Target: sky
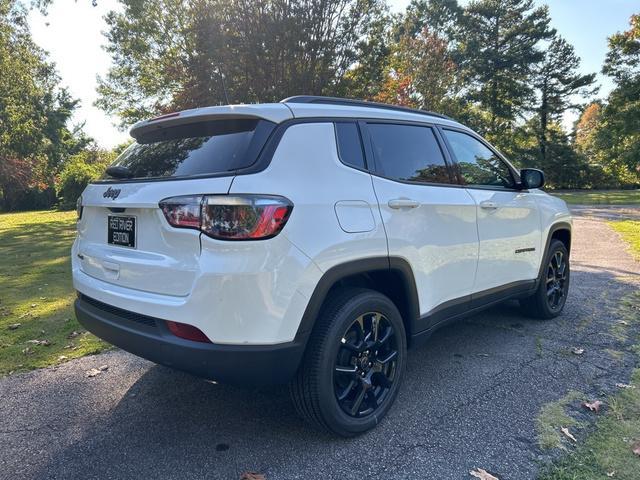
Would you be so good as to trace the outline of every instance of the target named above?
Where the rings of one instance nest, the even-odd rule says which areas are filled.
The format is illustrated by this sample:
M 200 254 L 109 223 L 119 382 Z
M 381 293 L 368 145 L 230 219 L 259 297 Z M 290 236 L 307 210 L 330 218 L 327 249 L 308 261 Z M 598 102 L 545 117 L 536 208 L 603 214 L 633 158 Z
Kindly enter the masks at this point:
M 118 119 L 107 115 L 93 105 L 96 98 L 97 76 L 105 76 L 110 64 L 110 56 L 102 49 L 105 39 L 102 33 L 107 28 L 102 16 L 118 5 L 116 0 L 98 0 L 96 7 L 91 6 L 91 0 L 54 0 L 47 16 L 43 16 L 38 12 L 31 12 L 29 20 L 34 40 L 49 53 L 51 60 L 55 62 L 63 84 L 81 103 L 74 116 L 74 123 L 85 123 L 85 132 L 95 139 L 100 146 L 110 148 L 128 139 L 128 133 L 117 128 Z M 536 4 L 549 4 L 552 24 L 575 48 L 582 61 L 581 70 L 585 73 L 599 72 L 607 51 L 607 37 L 616 32 L 628 29 L 628 22 L 631 14 L 640 12 L 639 0 L 536 0 Z M 599 96 L 604 98 L 612 87 L 610 80 L 599 74 L 598 80 L 601 85 Z M 392 11 L 402 12 L 410 0 L 389 0 Z M 570 115 L 565 118 L 565 124 L 569 126 L 575 117 Z M 469 0 L 460 0 L 464 4 Z

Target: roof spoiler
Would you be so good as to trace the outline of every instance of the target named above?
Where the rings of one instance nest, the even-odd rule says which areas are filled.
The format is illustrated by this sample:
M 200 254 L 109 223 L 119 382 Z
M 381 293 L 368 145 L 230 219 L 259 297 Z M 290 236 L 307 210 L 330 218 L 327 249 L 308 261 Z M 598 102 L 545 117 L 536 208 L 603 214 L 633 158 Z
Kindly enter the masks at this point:
M 289 108 L 279 102 L 274 104 L 262 104 L 240 105 L 218 106 L 207 107 L 188 110 L 166 114 L 151 119 L 138 122 L 132 126 L 129 133 L 134 139 L 139 139 L 146 134 L 156 130 L 174 126 L 205 121 L 231 119 L 261 119 L 276 123 L 280 123 L 293 117 Z

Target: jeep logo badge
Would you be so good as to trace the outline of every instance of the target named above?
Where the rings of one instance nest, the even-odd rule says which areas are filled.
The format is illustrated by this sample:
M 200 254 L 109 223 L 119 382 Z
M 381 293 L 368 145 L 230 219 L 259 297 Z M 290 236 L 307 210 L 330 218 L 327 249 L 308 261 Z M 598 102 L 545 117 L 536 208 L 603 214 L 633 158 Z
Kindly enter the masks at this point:
M 110 198 L 114 200 L 118 197 L 121 191 L 120 189 L 112 189 L 110 186 L 103 194 L 104 199 L 105 198 Z

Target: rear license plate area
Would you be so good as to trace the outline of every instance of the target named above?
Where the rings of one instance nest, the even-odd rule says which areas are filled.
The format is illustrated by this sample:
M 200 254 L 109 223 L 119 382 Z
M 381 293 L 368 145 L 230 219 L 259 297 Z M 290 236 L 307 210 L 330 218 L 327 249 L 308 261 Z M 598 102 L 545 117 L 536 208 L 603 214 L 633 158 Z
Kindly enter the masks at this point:
M 117 216 L 109 215 L 107 220 L 108 224 L 108 244 L 132 248 L 136 248 L 136 217 L 130 216 Z

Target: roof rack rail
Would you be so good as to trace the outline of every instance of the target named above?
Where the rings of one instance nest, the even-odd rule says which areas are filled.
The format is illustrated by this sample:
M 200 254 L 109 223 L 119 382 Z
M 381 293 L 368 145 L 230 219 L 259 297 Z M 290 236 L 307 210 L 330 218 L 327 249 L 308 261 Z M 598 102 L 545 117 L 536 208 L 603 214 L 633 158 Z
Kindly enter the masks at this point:
M 429 111 L 400 106 L 376 102 L 361 100 L 345 98 L 322 96 L 300 95 L 286 98 L 280 101 L 280 103 L 309 103 L 318 104 L 337 105 L 354 106 L 384 109 L 424 115 L 451 120 L 451 118 L 445 115 Z

